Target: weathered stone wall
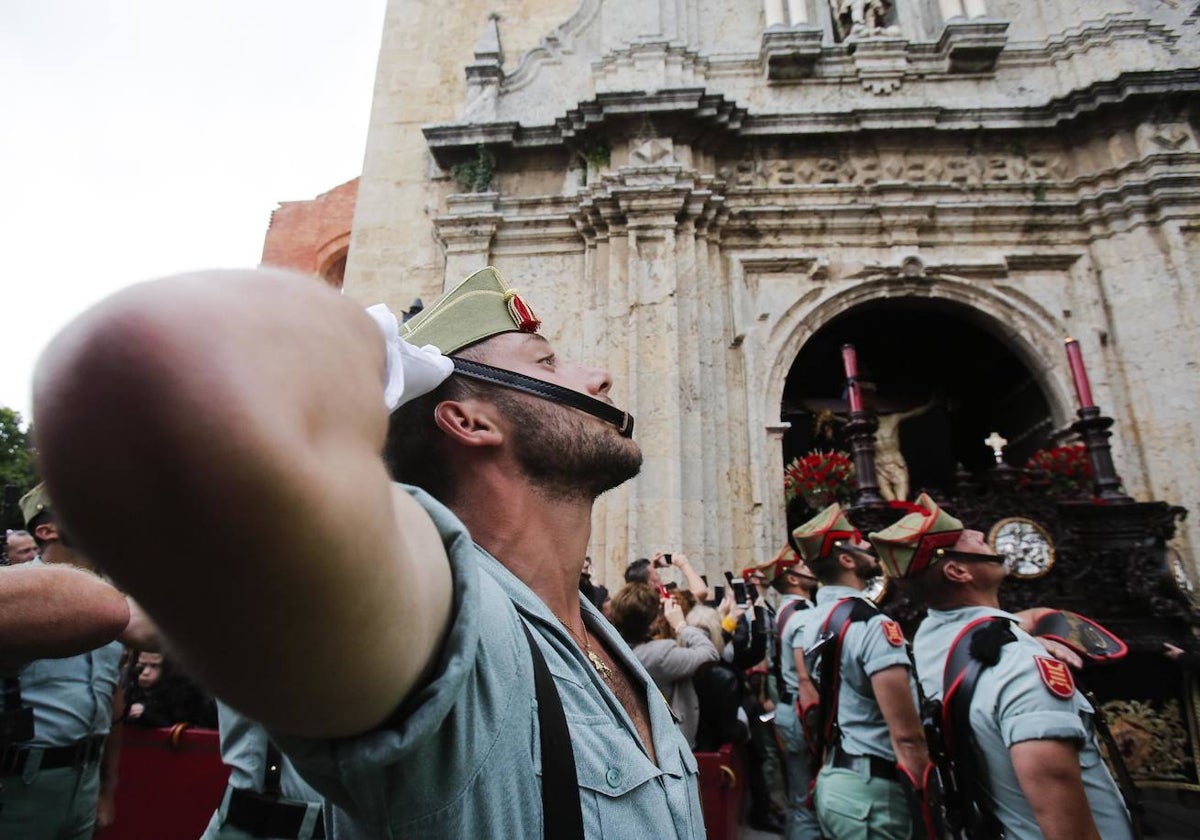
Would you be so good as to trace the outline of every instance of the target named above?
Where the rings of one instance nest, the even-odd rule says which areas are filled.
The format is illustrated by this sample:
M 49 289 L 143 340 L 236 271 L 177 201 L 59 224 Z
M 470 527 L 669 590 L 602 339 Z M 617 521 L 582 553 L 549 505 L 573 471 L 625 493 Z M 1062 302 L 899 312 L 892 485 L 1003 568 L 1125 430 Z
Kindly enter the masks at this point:
M 647 462 L 641 477 L 600 501 L 592 545 L 601 580 L 615 581 L 627 559 L 660 548 L 683 550 L 709 571 L 763 561 L 775 554 L 784 535 L 780 407 L 786 374 L 806 340 L 833 318 L 868 300 L 915 297 L 958 303 L 1017 353 L 1047 396 L 1056 427 L 1068 425 L 1076 407 L 1061 340 L 1073 334 L 1082 344 L 1098 403 L 1117 421 L 1113 451 L 1129 492 L 1197 508 L 1200 499 L 1194 414 L 1200 402 L 1197 283 L 1200 279 L 1200 149 L 1197 145 L 1200 13 L 1153 3 L 897 0 L 889 29 L 839 44 L 824 1 L 730 4 L 714 0 L 585 1 L 539 5 L 539 18 L 523 18 L 521 4 L 502 4 L 496 25 L 476 3 L 440 26 L 437 43 L 423 35 L 435 11 L 426 3 L 394 2 L 389 11 L 347 281 L 349 294 L 402 306 L 491 261 L 533 301 L 562 352 L 614 371 L 614 398 L 634 413 Z M 482 144 L 496 163 L 488 192 L 461 193 L 448 172 L 475 159 Z M 1191 517 L 1183 547 L 1200 539 L 1200 516 Z M 785 23 L 763 32 L 766 18 L 782 14 Z
M 444 210 L 445 197 L 456 191 L 448 176 L 435 165 L 421 131 L 423 125 L 454 120 L 461 109 L 465 92 L 463 66 L 472 60 L 472 50 L 492 11 L 497 12 L 504 27 L 504 51 L 514 62 L 571 13 L 577 0 L 462 0 L 451 7 L 435 0 L 405 0 L 389 3 L 385 20 L 370 124 L 346 283 L 346 292 L 364 301 L 386 301 L 394 307 L 406 307 L 414 297 L 433 298 L 442 290 L 444 261 L 441 247 L 433 235 L 430 221 Z

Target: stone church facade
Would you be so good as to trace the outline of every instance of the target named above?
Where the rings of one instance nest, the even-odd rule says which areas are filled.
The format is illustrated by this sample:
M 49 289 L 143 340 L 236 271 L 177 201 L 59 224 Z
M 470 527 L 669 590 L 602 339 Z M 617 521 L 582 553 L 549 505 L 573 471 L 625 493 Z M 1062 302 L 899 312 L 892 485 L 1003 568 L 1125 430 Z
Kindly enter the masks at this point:
M 1200 382 L 1200 4 L 1181 0 L 893 0 L 465 0 L 448 7 L 428 0 L 391 0 L 385 22 L 370 130 L 345 269 L 344 290 L 365 304 L 383 300 L 398 310 L 431 298 L 479 266 L 493 263 L 533 303 L 560 353 L 613 371 L 615 401 L 633 413 L 646 464 L 638 479 L 600 499 L 590 549 L 610 584 L 629 559 L 659 549 L 684 551 L 708 572 L 770 560 L 785 540 L 783 469 L 791 435 L 809 418 L 786 409 L 792 397 L 837 400 L 836 384 L 818 391 L 811 348 L 870 320 L 880 370 L 919 384 L 954 365 L 950 391 L 967 381 L 928 438 L 947 437 L 972 407 L 1007 438 L 1034 447 L 1070 425 L 1076 406 L 1062 339 L 1080 340 L 1098 404 L 1115 420 L 1114 459 L 1131 496 L 1198 507 Z M 1007 354 L 1005 371 L 972 368 L 973 345 L 938 343 L 943 325 L 966 325 Z M 1200 534 L 1195 515 L 1185 526 L 1179 549 L 1189 558 Z M 1001 392 L 1009 367 L 1023 383 Z M 945 453 L 950 463 L 980 441 Z

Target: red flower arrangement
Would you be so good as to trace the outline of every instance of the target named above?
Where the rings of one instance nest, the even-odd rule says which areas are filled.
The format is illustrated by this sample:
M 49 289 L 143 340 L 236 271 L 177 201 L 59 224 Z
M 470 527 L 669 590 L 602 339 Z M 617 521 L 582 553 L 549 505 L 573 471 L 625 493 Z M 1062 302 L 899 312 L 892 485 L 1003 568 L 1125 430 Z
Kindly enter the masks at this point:
M 799 496 L 812 508 L 822 508 L 836 501 L 847 502 L 856 487 L 854 466 L 848 454 L 842 451 L 832 451 L 826 452 L 815 451 L 794 460 L 785 467 L 785 496 L 789 503 Z
M 1050 478 L 1050 491 L 1053 495 L 1073 497 L 1090 496 L 1093 476 L 1092 467 L 1083 443 L 1075 443 L 1047 449 L 1039 450 L 1032 455 L 1025 466 L 1026 470 L 1041 472 Z

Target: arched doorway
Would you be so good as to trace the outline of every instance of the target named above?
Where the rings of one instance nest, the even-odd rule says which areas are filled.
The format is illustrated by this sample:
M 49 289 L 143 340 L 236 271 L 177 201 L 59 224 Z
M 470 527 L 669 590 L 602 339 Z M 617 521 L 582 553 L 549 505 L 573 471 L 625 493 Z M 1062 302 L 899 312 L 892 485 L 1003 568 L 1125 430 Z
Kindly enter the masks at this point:
M 1021 467 L 1032 453 L 1048 444 L 1053 427 L 1051 404 L 1033 372 L 1005 342 L 1002 330 L 986 315 L 966 305 L 939 299 L 895 297 L 862 303 L 831 319 L 805 342 L 788 372 L 780 416 L 792 424 L 782 440 L 785 463 L 814 449 L 850 449 L 838 419 L 846 416 L 841 346 L 846 343 L 855 344 L 862 372 L 876 382 L 879 412 L 924 410 L 900 425 L 901 450 L 908 464 L 913 496 L 921 488 L 948 487 L 959 464 L 974 472 L 994 463 L 991 450 L 982 442 L 995 430 L 1007 439 L 1006 461 Z

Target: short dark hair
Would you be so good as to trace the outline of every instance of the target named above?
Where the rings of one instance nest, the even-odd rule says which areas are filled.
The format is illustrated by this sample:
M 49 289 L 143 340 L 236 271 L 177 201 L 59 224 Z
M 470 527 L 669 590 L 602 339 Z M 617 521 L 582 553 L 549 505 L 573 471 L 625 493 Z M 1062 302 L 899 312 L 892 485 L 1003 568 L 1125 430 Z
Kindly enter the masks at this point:
M 823 584 L 827 584 L 833 581 L 840 573 L 840 565 L 837 559 L 839 554 L 844 553 L 835 544 L 828 553 L 811 560 L 807 560 L 806 564 L 815 577 Z
M 435 422 L 434 412 L 440 402 L 466 399 L 473 396 L 485 396 L 501 403 L 503 391 L 496 385 L 452 375 L 434 390 L 402 405 L 390 415 L 383 456 L 393 480 L 419 487 L 443 503 L 452 502 L 455 486 L 454 472 L 448 468 L 444 450 L 446 438 Z M 455 352 L 456 357 L 480 361 L 486 356 L 486 340 Z
M 953 606 L 956 585 L 947 579 L 943 571 L 944 563 L 934 563 L 915 577 L 900 578 L 900 591 L 918 606 L 936 609 L 944 609 Z
M 624 573 L 624 579 L 626 583 L 649 583 L 651 561 L 647 558 L 639 558 L 629 563 Z

